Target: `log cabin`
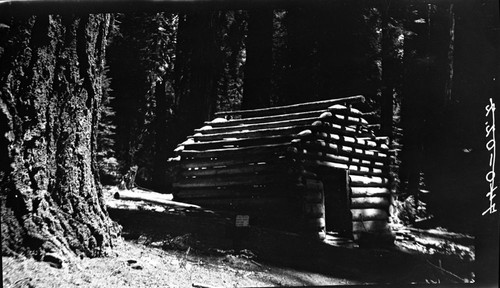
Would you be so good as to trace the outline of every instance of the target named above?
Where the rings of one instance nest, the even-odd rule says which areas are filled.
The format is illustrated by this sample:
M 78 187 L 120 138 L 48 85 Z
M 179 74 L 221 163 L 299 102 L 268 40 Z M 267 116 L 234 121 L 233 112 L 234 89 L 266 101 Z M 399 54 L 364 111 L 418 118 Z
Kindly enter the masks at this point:
M 388 224 L 390 203 L 389 150 L 387 137 L 377 137 L 366 119 L 371 113 L 364 113 L 353 107 L 358 103 L 364 102 L 364 96 L 354 96 L 344 98 L 269 108 L 215 113 L 215 118 L 197 130 L 175 149 L 176 157 L 171 159 L 176 171 L 172 184 L 174 199 L 212 208 L 250 216 L 250 225 L 259 225 L 296 233 L 323 241 L 329 233 L 357 241 L 367 237 L 391 235 Z

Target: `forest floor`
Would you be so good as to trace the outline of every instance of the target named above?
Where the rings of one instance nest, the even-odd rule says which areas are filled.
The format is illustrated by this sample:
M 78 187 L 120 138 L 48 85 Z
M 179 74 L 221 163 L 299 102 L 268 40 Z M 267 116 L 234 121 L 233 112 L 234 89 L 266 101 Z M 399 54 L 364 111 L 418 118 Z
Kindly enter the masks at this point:
M 123 226 L 122 238 L 118 239 L 108 257 L 100 258 L 77 258 L 64 262 L 61 268 L 52 267 L 47 263 L 21 257 L 2 257 L 3 277 L 3 287 L 255 287 L 353 285 L 393 283 L 404 284 L 457 283 L 472 282 L 475 277 L 469 273 L 475 257 L 470 237 L 441 231 L 421 230 L 402 227 L 395 232 L 396 238 L 395 246 L 389 249 L 336 247 L 318 242 L 308 242 L 294 235 L 273 230 L 252 227 L 238 245 L 243 247 L 236 249 L 230 226 L 232 222 L 224 216 L 208 211 L 173 208 L 169 206 L 113 198 L 117 187 L 106 187 L 105 194 L 109 213 L 112 218 Z
M 250 259 L 251 255 L 239 254 L 241 255 L 223 254 L 213 256 L 192 254 L 187 251 L 165 250 L 160 247 L 161 243 L 147 243 L 139 239 L 131 241 L 120 240 L 109 257 L 92 259 L 88 258 L 74 260 L 63 264 L 62 268 L 51 267 L 48 262 L 39 262 L 32 259 L 7 257 L 2 257 L 3 277 L 3 287 L 156 287 L 266 287 L 289 286 L 340 285 L 364 284 L 355 281 L 299 270 L 274 266 L 260 263 Z

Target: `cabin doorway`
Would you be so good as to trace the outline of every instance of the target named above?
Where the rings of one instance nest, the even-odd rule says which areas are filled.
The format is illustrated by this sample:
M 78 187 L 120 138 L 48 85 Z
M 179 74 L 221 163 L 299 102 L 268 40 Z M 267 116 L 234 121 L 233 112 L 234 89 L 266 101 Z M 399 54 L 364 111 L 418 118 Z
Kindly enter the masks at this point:
M 352 215 L 350 209 L 351 198 L 349 184 L 349 178 L 348 171 L 342 169 L 322 168 L 320 174 L 323 182 L 324 192 L 325 218 L 325 226 L 327 234 L 334 234 L 342 237 L 351 238 L 353 237 L 352 222 Z

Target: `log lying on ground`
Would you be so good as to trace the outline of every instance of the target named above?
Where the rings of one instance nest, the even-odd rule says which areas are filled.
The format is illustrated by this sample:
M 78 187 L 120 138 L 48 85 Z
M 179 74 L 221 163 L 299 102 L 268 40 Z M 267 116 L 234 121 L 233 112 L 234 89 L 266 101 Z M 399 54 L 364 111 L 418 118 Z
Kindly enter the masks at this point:
M 438 230 L 436 229 L 430 229 L 426 230 L 414 228 L 412 227 L 405 227 L 405 229 L 407 229 L 413 233 L 419 235 L 427 236 L 437 238 L 449 240 L 454 241 L 461 244 L 468 245 L 473 245 L 474 243 L 475 238 L 472 236 L 465 234 L 451 232 Z
M 120 190 L 114 194 L 114 198 L 117 199 L 139 201 L 143 201 L 155 204 L 175 206 L 179 207 L 200 209 L 201 207 L 196 205 L 185 203 L 169 200 L 172 198 L 167 195 L 159 193 L 151 192 L 136 192 L 129 190 Z
M 221 112 L 215 113 L 216 117 L 227 115 L 241 115 L 242 117 L 246 117 L 265 116 L 270 115 L 290 113 L 301 112 L 310 110 L 314 109 L 315 110 L 326 109 L 331 106 L 337 104 L 349 103 L 364 102 L 365 98 L 360 95 L 356 95 L 358 96 L 354 96 L 343 98 L 320 101 L 305 103 L 282 106 L 276 107 L 247 110 L 233 111 Z

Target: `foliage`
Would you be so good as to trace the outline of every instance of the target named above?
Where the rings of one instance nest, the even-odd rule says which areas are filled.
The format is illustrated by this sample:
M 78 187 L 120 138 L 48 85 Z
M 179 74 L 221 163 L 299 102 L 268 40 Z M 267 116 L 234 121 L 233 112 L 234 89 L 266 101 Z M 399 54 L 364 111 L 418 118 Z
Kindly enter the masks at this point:
M 171 75 L 174 68 L 177 21 L 177 15 L 165 13 L 150 14 L 120 14 L 116 15 L 119 30 L 116 34 L 110 47 L 109 58 L 111 79 L 113 79 L 110 95 L 115 99 L 111 102 L 111 106 L 116 112 L 114 123 L 117 127 L 115 141 L 114 154 L 120 164 L 121 173 L 125 173 L 130 166 L 135 165 L 151 171 L 155 152 L 155 139 L 157 108 L 155 94 L 158 85 L 166 85 L 168 107 L 162 113 L 172 115 L 174 108 L 174 96 L 172 90 Z

